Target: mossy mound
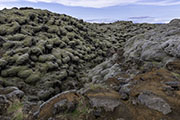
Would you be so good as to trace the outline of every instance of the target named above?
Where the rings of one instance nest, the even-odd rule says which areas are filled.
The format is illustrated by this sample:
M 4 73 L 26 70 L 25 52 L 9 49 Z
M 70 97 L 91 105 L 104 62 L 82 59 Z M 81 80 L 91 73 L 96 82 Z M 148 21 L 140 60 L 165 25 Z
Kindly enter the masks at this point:
M 155 27 L 155 25 L 145 24 L 134 24 L 130 22 L 119 22 L 111 24 L 94 24 L 88 23 L 66 15 L 62 14 L 53 13 L 46 10 L 22 8 L 18 9 L 7 9 L 1 10 L 0 25 L 0 40 L 3 39 L 2 45 L 2 49 L 6 51 L 1 55 L 0 64 L 0 75 L 3 80 L 10 83 L 6 86 L 13 84 L 18 86 L 19 82 L 27 87 L 23 88 L 27 95 L 38 95 L 39 92 L 43 90 L 46 91 L 50 90 L 52 91 L 47 93 L 55 94 L 54 90 L 55 91 L 63 91 L 69 89 L 80 88 L 84 84 L 81 78 L 86 71 L 91 68 L 105 60 L 105 59 L 111 52 L 111 50 L 115 50 L 121 47 L 127 39 Z M 47 85 L 54 82 L 58 81 L 62 84 L 56 85 Z M 72 84 L 72 86 L 64 86 L 64 85 Z M 16 77 L 16 81 L 12 80 Z M 45 97 L 38 97 L 41 98 L 47 98 Z M 76 85 L 73 83 L 78 83 Z M 18 82 L 17 77 L 19 80 Z

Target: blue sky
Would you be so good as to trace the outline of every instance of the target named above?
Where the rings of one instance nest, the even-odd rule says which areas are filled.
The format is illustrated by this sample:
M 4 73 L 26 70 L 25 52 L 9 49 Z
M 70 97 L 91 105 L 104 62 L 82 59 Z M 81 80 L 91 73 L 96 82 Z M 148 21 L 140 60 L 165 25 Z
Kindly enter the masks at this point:
M 80 19 L 83 19 L 90 22 L 111 22 L 119 20 L 130 20 L 134 22 L 138 22 L 140 23 L 144 22 L 153 23 L 166 23 L 175 18 L 180 18 L 180 0 L 0 0 L 0 9 L 6 8 L 27 6 L 36 8 L 47 9 L 54 12 L 62 14 L 66 14 Z

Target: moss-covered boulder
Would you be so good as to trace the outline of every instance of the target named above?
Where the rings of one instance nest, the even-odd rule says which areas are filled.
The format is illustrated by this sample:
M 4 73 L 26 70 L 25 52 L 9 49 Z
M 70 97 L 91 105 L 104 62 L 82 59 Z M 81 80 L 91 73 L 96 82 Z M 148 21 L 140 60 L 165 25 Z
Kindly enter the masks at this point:
M 26 69 L 28 70 L 24 70 L 18 73 L 18 76 L 21 78 L 26 78 L 30 76 L 32 73 L 33 75 L 33 73 L 32 69 Z
M 26 64 L 29 60 L 29 54 L 27 53 L 23 55 L 22 55 L 16 60 L 16 64 L 19 65 Z
M 6 77 L 10 77 L 17 76 L 18 73 L 27 69 L 27 66 L 13 66 L 11 67 L 1 71 L 1 76 Z
M 7 61 L 3 59 L 0 59 L 0 67 L 1 69 L 5 67 L 7 65 Z
M 26 80 L 25 78 L 25 82 L 28 84 L 36 84 L 36 82 L 38 82 L 41 78 L 41 77 L 39 72 L 33 72 Z
M 45 55 L 40 55 L 38 59 L 40 62 L 53 61 L 55 61 L 57 59 L 53 56 L 55 55 L 49 54 Z

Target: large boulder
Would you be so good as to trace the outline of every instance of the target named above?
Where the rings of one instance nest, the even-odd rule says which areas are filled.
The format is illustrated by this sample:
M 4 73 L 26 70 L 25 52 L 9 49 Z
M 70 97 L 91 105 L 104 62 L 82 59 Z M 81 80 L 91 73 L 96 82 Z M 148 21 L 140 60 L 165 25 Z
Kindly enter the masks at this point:
M 104 88 L 96 87 L 95 88 L 91 88 L 88 90 L 87 90 L 85 94 L 86 94 L 86 95 L 89 99 L 89 101 L 92 106 L 93 107 L 97 109 L 99 108 L 103 108 L 105 111 L 109 111 L 113 112 L 115 108 L 116 108 L 122 104 L 123 104 L 120 100 L 120 96 L 118 92 L 112 91 L 114 90 Z M 95 84 L 94 86 L 96 86 Z
M 174 20 L 167 25 L 165 24 L 160 26 L 153 30 L 151 30 L 143 34 L 138 35 L 132 38 L 127 41 L 125 46 L 124 49 L 125 52 L 124 55 L 127 59 L 139 59 L 145 61 L 152 61 L 163 62 L 165 63 L 174 58 L 179 58 L 180 56 L 180 42 L 179 35 L 180 31 L 179 27 L 174 25 L 175 24 Z M 179 21 L 179 20 L 177 21 L 176 19 L 176 25 Z
M 65 91 L 67 92 L 63 92 L 59 94 L 58 94 L 42 104 L 39 109 L 34 115 L 34 117 L 41 120 L 45 120 L 51 117 L 60 112 L 71 111 L 73 111 L 74 108 L 77 101 L 78 101 L 79 95 L 75 92 L 77 91 Z
M 171 112 L 172 112 L 170 105 L 166 102 L 166 101 L 150 92 L 143 92 L 145 93 L 141 93 L 138 97 L 139 102 L 144 105 L 151 109 L 156 110 L 163 113 L 165 115 Z

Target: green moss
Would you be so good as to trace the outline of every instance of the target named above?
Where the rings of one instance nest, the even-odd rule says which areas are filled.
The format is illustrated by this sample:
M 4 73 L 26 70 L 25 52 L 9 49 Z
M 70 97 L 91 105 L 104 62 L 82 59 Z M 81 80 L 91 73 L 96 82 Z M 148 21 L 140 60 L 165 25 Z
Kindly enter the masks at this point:
M 38 61 L 38 57 L 35 55 L 31 55 L 30 58 L 32 61 L 37 62 Z
M 55 25 L 50 27 L 49 26 L 48 33 L 58 33 L 59 31 L 59 30 L 58 26 Z
M 180 79 L 180 74 L 172 72 L 173 75 L 179 79 Z
M 60 27 L 59 29 L 60 33 L 59 35 L 64 36 L 66 36 L 67 32 L 65 28 L 64 27 Z
M 26 78 L 30 76 L 33 72 L 30 68 L 29 70 L 24 70 L 19 72 L 18 75 L 20 78 Z
M 55 19 L 51 17 L 47 23 L 49 25 L 54 25 L 55 23 Z
M 46 62 L 47 68 L 49 70 L 57 69 L 58 68 L 58 64 L 54 62 L 48 61 L 50 62 Z
M 68 37 L 63 37 L 62 40 L 63 42 L 68 43 L 69 43 L 70 39 L 69 41 Z
M 71 26 L 65 26 L 65 28 L 68 32 L 72 32 L 73 31 L 73 27 Z
M 76 41 L 70 41 L 69 44 L 70 46 L 74 47 L 76 45 Z
M 59 59 L 63 58 L 61 57 L 61 53 L 63 53 L 63 50 L 58 48 L 52 50 L 52 54 L 58 59 Z
M 40 55 L 38 59 L 40 62 L 53 61 L 57 59 L 53 56 L 55 55 L 49 54 L 47 55 Z
M 18 112 L 15 116 L 14 119 L 17 120 L 24 120 L 23 113 L 22 112 Z
M 62 62 L 65 64 L 69 62 L 70 61 L 70 57 L 68 56 L 66 56 L 66 57 L 62 59 Z
M 32 46 L 32 38 L 30 37 L 28 37 L 23 40 L 23 44 L 25 47 L 29 47 Z
M 5 42 L 3 45 L 4 50 L 5 49 L 8 49 L 14 47 L 15 45 L 15 43 L 11 42 Z
M 24 105 L 20 102 L 19 101 L 15 101 L 8 109 L 7 112 L 13 116 L 12 119 L 15 120 L 23 120 L 24 118 L 22 110 Z
M 67 35 L 67 37 L 70 41 L 74 39 L 75 35 L 76 34 L 72 32 L 68 32 Z
M 8 69 L 2 70 L 1 72 L 1 76 L 6 77 L 16 76 L 19 72 L 27 69 L 27 66 L 13 66 Z
M 58 38 L 54 38 L 52 39 L 51 39 L 53 46 L 59 46 L 60 45 L 62 41 Z
M 60 59 L 58 59 L 57 62 L 60 67 L 62 64 L 62 60 Z
M 62 72 L 61 70 L 58 76 L 59 80 L 61 80 L 67 77 L 67 75 L 68 75 L 66 70 L 62 70 Z
M 3 60 L 5 59 L 0 59 L 0 67 L 2 68 L 6 66 L 7 65 L 7 61 Z
M 24 40 L 26 36 L 22 34 L 16 34 L 12 36 L 10 36 L 6 39 L 13 41 L 20 41 Z
M 0 35 L 2 35 L 2 36 L 7 34 L 7 29 L 9 28 L 5 25 L 0 25 Z
M 3 24 L 5 23 L 6 19 L 6 17 L 2 15 L 0 17 L 0 23 Z
M 24 54 L 28 53 L 29 49 L 29 47 L 26 47 L 22 48 L 18 48 L 13 51 L 17 54 L 18 53 L 20 53 Z
M 12 113 L 15 112 L 23 107 L 23 104 L 17 101 L 14 102 L 16 103 L 14 103 L 9 107 L 7 111 L 8 113 Z
M 20 23 L 14 22 L 12 24 L 13 26 L 8 29 L 7 30 L 7 34 L 12 34 L 17 33 L 20 29 L 21 28 L 19 24 Z
M 21 65 L 27 63 L 29 59 L 29 54 L 26 53 L 26 54 L 21 55 L 16 61 L 17 66 L 18 65 Z
M 39 55 L 42 54 L 42 50 L 38 47 L 34 47 L 30 49 L 32 50 L 30 52 L 33 54 Z
M 26 83 L 30 84 L 34 84 L 40 80 L 41 79 L 40 74 L 39 72 L 35 72 L 31 74 L 25 81 Z
M 23 25 L 27 23 L 28 19 L 25 17 L 17 17 L 16 22 L 17 22 L 21 25 Z

